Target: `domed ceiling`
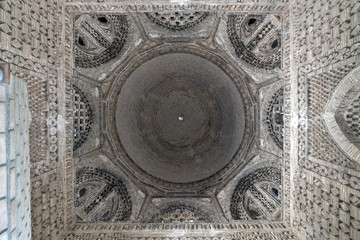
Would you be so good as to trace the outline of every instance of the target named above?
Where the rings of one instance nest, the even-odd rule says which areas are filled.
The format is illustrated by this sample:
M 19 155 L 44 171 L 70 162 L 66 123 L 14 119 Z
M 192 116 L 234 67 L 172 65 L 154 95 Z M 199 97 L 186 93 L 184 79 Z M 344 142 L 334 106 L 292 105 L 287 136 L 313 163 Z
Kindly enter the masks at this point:
M 216 65 L 205 59 L 191 54 L 175 53 L 159 56 L 144 63 L 131 74 L 121 89 L 116 106 L 116 127 L 120 141 L 129 157 L 142 169 L 153 176 L 169 182 L 184 183 L 202 180 L 212 175 L 226 166 L 231 159 L 236 153 L 242 141 L 245 123 L 243 103 L 240 94 L 231 79 Z
M 255 105 L 254 98 L 246 82 L 249 77 L 244 72 L 225 68 L 223 64 L 224 59 L 215 53 L 207 55 L 198 54 L 207 49 L 194 46 L 182 45 L 177 49 L 172 49 L 170 45 L 153 49 L 142 57 L 133 59 L 137 64 L 133 67 L 133 61 L 129 63 L 130 68 L 119 75 L 114 76 L 113 84 L 106 95 L 106 114 L 105 125 L 110 130 L 106 132 L 118 164 L 128 169 L 129 173 L 139 180 L 160 188 L 172 191 L 198 191 L 210 184 L 219 184 L 219 179 L 233 173 L 237 167 L 245 165 L 248 160 L 246 154 L 253 141 L 255 130 L 254 118 L 255 112 Z
M 74 154 L 77 172 L 75 182 L 75 211 L 79 222 L 209 223 L 242 220 L 281 220 L 282 189 L 281 176 L 281 159 L 283 139 L 283 87 L 278 75 L 281 49 L 280 17 L 275 15 L 263 15 L 232 14 L 220 18 L 212 12 L 184 11 L 139 13 L 137 17 L 124 14 L 84 14 L 75 17 L 75 59 L 76 69 L 73 82 Z
M 360 239 L 360 69 L 359 0 L 314 1 L 310 0 L 208 0 L 204 1 L 180 0 L 140 1 L 114 0 L 38 0 L 34 1 L 0 0 L 0 66 L 4 71 L 4 79 L 0 86 L 0 133 L 0 165 L 0 213 L 0 239 L 50 239 L 83 240 L 107 239 L 144 240 L 228 240 Z

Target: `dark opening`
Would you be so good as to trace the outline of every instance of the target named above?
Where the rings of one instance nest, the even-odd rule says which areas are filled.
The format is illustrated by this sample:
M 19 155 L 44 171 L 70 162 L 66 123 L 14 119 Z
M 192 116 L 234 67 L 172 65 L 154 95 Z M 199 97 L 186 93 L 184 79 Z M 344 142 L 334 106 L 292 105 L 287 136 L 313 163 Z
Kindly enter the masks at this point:
M 84 46 L 85 46 L 85 43 L 82 37 L 79 36 L 78 41 L 79 45 Z
M 276 188 L 272 188 L 272 192 L 276 198 L 277 196 L 278 198 L 278 190 Z
M 107 17 L 99 17 L 98 20 L 100 23 L 104 23 L 104 24 L 108 22 L 109 21 L 105 18 Z
M 284 123 L 283 118 L 283 114 L 281 113 L 276 113 L 275 118 L 276 124 L 283 124 Z
M 278 40 L 276 40 L 278 39 L 274 40 L 271 46 L 272 49 L 273 47 L 273 49 L 277 47 L 278 47 Z
M 248 25 L 252 25 L 256 23 L 257 21 L 257 19 L 253 18 L 251 18 L 250 20 L 249 18 Z
M 253 209 L 250 209 L 249 212 L 250 217 L 254 219 L 255 219 L 260 216 L 260 213 L 257 211 Z
M 84 196 L 86 193 L 86 189 L 84 188 L 80 190 L 79 193 L 80 198 Z

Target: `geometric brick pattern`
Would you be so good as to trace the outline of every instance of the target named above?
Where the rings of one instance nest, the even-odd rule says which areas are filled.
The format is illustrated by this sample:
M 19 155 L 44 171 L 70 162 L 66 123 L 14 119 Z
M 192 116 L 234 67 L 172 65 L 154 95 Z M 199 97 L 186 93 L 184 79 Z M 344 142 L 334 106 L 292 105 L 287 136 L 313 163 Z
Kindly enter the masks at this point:
M 255 15 L 233 14 L 228 16 L 227 27 L 228 36 L 233 46 L 237 56 L 255 67 L 267 69 L 273 69 L 280 66 L 281 58 L 281 36 L 280 38 L 281 22 L 279 16 L 273 15 Z
M 360 165 L 345 155 L 331 135 L 325 123 L 324 117 L 325 108 L 339 84 L 359 63 L 359 53 L 360 38 L 358 33 L 359 17 L 359 2 L 338 0 L 330 1 L 318 1 L 302 0 L 297 2 L 294 9 L 294 46 L 296 50 L 293 53 L 295 57 L 294 62 L 297 67 L 298 97 L 298 114 L 299 119 L 298 134 L 298 158 L 299 168 L 295 178 L 295 188 L 293 194 L 297 195 L 294 203 L 295 217 L 294 225 L 298 232 L 307 239 L 360 239 L 359 215 L 360 178 L 359 173 Z M 341 98 L 333 99 L 341 102 Z
M 174 31 L 178 31 L 187 29 L 200 23 L 208 14 L 207 12 L 187 11 L 177 11 L 173 12 L 164 12 L 146 13 L 146 16 L 158 25 Z
M 30 135 L 31 153 L 32 239 L 59 239 L 61 234 L 69 230 L 73 230 L 65 239 L 162 239 L 167 239 L 159 236 L 141 237 L 130 237 L 121 233 L 109 234 L 105 231 L 151 231 L 172 229 L 176 230 L 212 232 L 225 228 L 233 233 L 230 239 L 292 239 L 296 237 L 284 227 L 262 224 L 255 225 L 229 224 L 208 224 L 172 226 L 168 225 L 137 225 L 123 224 L 107 226 L 103 225 L 71 225 L 73 216 L 71 211 L 63 212 L 64 205 L 72 205 L 71 193 L 74 189 L 72 185 L 63 196 L 65 178 L 68 186 L 73 180 L 72 160 L 68 156 L 72 154 L 72 145 L 64 152 L 57 152 L 57 148 L 72 142 L 72 126 L 59 136 L 70 138 L 57 143 L 57 130 L 62 128 L 68 121 L 64 112 L 58 113 L 58 103 L 71 109 L 68 114 L 72 115 L 71 103 L 64 100 L 64 88 L 71 89 L 70 79 L 64 80 L 62 76 L 71 77 L 72 65 L 71 56 L 72 40 L 71 18 L 67 11 L 73 9 L 77 14 L 93 11 L 109 12 L 114 10 L 122 13 L 134 11 L 158 12 L 180 8 L 171 4 L 164 6 L 148 4 L 126 6 L 118 1 L 82 3 L 76 0 L 58 1 L 49 0 L 23 1 L 13 1 L 0 1 L 0 52 L 1 60 L 12 64 L 17 74 L 25 74 L 23 79 L 28 83 L 29 97 L 29 105 L 32 119 Z M 291 194 L 295 195 L 294 210 L 295 224 L 300 235 L 310 239 L 359 239 L 359 214 L 360 204 L 358 166 L 344 155 L 327 131 L 321 115 L 325 105 L 337 83 L 359 63 L 359 2 L 354 0 L 349 1 L 341 0 L 300 0 L 293 3 L 291 11 L 293 24 L 291 28 L 291 54 L 293 82 L 298 82 L 299 108 L 299 141 L 293 153 L 299 150 L 299 172 L 291 172 L 295 177 L 293 185 L 297 188 Z M 266 5 L 248 4 L 245 0 L 233 6 L 228 4 L 192 5 L 179 5 L 195 9 L 240 12 L 258 11 L 262 13 L 283 10 L 288 3 L 286 0 Z M 347 119 L 356 130 L 358 110 Z M 255 61 L 249 57 L 247 61 L 268 70 L 272 67 Z M 282 42 L 271 39 L 271 46 L 281 45 Z M 201 239 L 197 235 L 183 239 Z M 227 237 L 212 237 L 208 239 L 226 239 Z M 263 40 L 256 37 L 255 45 Z M 235 45 L 236 49 L 247 49 Z M 236 50 L 238 55 L 242 54 L 241 50 Z M 68 224 L 68 228 L 64 229 L 64 224 Z M 69 4 L 64 9 L 62 4 Z M 267 29 L 259 28 L 267 33 Z M 268 232 L 260 232 L 264 228 Z M 88 229 L 92 233 L 84 233 Z M 358 109 L 356 102 L 354 109 Z
M 122 181 L 122 180 L 103 170 L 95 168 L 85 167 L 77 171 L 76 186 L 76 199 L 75 204 L 78 217 L 80 221 L 90 222 L 103 221 L 124 221 L 128 220 L 132 212 L 132 203 L 126 187 Z
M 345 115 L 346 122 L 348 126 L 349 129 L 352 130 L 352 134 L 360 141 L 360 95 L 356 98 L 354 98 L 354 101 L 347 107 Z
M 79 88 L 74 85 L 73 86 L 73 115 L 74 137 L 74 150 L 75 150 L 83 144 L 86 140 L 91 128 L 90 126 L 92 122 L 92 112 L 89 104 L 85 96 L 80 90 Z
M 304 227 L 307 233 L 307 239 L 311 240 L 316 239 L 360 239 L 360 191 L 353 191 L 346 187 L 341 186 L 336 182 L 330 181 L 327 179 L 317 177 L 308 171 L 300 171 L 300 180 L 296 186 L 295 191 L 297 196 L 295 201 L 296 207 L 301 211 L 295 215 L 297 224 L 299 224 Z M 303 225 L 302 221 L 307 223 Z
M 160 213 L 152 217 L 152 218 L 149 223 L 182 223 L 189 222 L 187 223 L 198 222 L 213 222 L 207 215 L 207 214 L 196 208 L 182 204 L 174 204 L 160 211 Z
M 269 134 L 280 149 L 283 149 L 283 140 L 284 122 L 283 117 L 284 119 L 283 107 L 284 109 L 284 90 L 285 89 L 281 88 L 273 95 L 268 105 L 266 115 L 266 121 L 268 128 Z
M 335 164 L 354 169 L 360 169 L 360 166 L 343 154 L 330 135 L 322 117 L 321 117 L 326 104 L 329 100 L 333 91 L 340 81 L 349 73 L 353 66 L 344 66 L 338 69 L 333 69 L 332 71 L 316 75 L 308 80 L 308 93 L 309 103 L 308 107 L 309 113 L 308 118 L 312 124 L 308 126 L 308 137 L 309 155 L 313 156 L 316 158 L 328 161 Z
M 126 41 L 128 30 L 128 24 L 126 16 L 120 15 L 90 15 L 86 14 L 77 18 L 75 22 L 75 41 L 74 48 L 75 62 L 76 66 L 86 68 L 98 66 L 107 62 L 116 57 L 121 51 Z
M 57 105 L 58 101 L 57 97 L 58 89 L 56 89 L 58 78 L 57 70 L 60 62 L 59 51 L 61 32 L 61 25 L 59 20 L 60 2 L 52 0 L 22 1 L 7 1 L 0 1 L 0 51 L 1 61 L 10 63 L 12 73 L 26 82 L 28 87 L 29 107 L 31 115 L 30 130 L 29 134 L 30 152 L 31 196 L 31 239 L 57 239 L 63 229 L 61 196 L 63 196 L 59 187 L 57 158 L 58 160 L 57 116 L 58 118 Z
M 271 219 L 278 218 L 279 209 L 281 203 L 279 202 L 280 196 L 279 191 L 281 184 L 281 173 L 278 168 L 263 168 L 255 170 L 246 176 L 239 180 L 239 182 L 231 198 L 230 209 L 233 219 L 238 220 L 248 220 Z M 263 187 L 269 184 L 273 187 Z

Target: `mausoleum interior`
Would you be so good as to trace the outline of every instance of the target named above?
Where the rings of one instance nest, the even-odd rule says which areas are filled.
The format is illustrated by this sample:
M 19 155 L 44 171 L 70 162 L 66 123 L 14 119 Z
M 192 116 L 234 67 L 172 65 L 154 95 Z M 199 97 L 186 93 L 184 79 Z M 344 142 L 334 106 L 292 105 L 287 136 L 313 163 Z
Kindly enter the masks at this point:
M 0 240 L 288 240 L 360 240 L 360 0 L 156 0 L 0 0 Z

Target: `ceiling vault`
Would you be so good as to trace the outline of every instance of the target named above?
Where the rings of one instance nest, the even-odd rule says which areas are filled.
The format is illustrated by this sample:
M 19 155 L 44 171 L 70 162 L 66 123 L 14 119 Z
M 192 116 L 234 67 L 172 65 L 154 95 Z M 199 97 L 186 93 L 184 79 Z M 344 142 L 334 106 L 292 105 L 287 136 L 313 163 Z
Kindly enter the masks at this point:
M 355 0 L 240 0 L 226 1 L 220 0 L 198 1 L 41 0 L 21 1 L 0 0 L 0 168 L 0 213 L 7 217 L 0 221 L 0 239 L 67 239 L 185 240 L 306 239 L 360 239 L 360 66 L 359 2 Z

